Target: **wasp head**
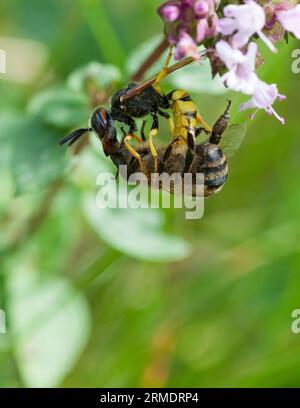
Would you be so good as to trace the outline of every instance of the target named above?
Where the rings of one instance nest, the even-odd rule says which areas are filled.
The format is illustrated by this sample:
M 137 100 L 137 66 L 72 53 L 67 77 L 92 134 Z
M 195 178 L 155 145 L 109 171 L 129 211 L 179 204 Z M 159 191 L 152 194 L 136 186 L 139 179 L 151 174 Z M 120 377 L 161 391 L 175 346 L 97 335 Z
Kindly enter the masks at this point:
M 96 134 L 102 143 L 104 152 L 107 157 L 116 150 L 119 145 L 117 138 L 117 134 L 111 114 L 106 110 L 101 107 L 95 110 L 92 115 L 91 120 L 91 126 L 93 130 Z

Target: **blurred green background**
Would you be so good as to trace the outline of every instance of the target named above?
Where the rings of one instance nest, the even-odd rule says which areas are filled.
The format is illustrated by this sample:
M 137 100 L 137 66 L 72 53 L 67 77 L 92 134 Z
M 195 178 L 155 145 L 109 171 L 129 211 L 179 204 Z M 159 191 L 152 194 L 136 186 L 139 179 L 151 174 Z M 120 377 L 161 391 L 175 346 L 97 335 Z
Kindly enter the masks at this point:
M 230 177 L 222 192 L 206 201 L 204 218 L 195 221 L 185 220 L 184 210 L 96 210 L 95 203 L 97 173 L 113 169 L 109 159 L 104 157 L 100 143 L 92 136 L 71 152 L 57 146 L 57 142 L 72 129 L 86 124 L 95 100 L 103 101 L 115 90 L 127 83 L 131 75 L 161 39 L 163 26 L 155 11 L 159 0 L 45 0 L 4 0 L 0 6 L 0 47 L 7 52 L 7 75 L 0 75 L 0 227 L 0 306 L 7 314 L 7 334 L 0 334 L 0 386 L 5 387 L 117 387 L 160 386 L 183 387 L 300 386 L 300 336 L 291 333 L 292 311 L 300 306 L 300 285 L 299 92 L 300 75 L 291 73 L 291 53 L 298 43 L 282 44 L 276 56 L 260 46 L 267 63 L 260 70 L 260 77 L 267 82 L 276 82 L 289 99 L 275 108 L 287 119 L 285 127 L 261 111 L 251 124 L 245 115 L 237 114 L 237 108 L 243 97 L 234 94 L 232 116 L 235 121 L 248 121 L 247 137 L 238 153 L 230 162 Z M 209 124 L 223 111 L 226 93 L 209 78 L 209 67 L 204 64 L 185 69 L 164 81 L 164 88 L 184 87 L 191 93 Z M 165 144 L 169 137 L 166 125 L 161 121 L 160 141 Z M 162 66 L 160 61 L 148 76 Z

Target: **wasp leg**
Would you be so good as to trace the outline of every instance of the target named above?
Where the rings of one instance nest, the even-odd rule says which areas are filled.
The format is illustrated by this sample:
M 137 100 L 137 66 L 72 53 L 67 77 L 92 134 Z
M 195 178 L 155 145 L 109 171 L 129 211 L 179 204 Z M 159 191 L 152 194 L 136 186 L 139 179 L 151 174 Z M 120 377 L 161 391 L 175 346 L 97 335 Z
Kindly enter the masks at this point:
M 169 127 L 172 135 L 174 134 L 175 127 L 173 118 L 170 117 L 168 120 Z
M 125 131 L 124 127 L 122 127 L 120 128 L 123 134 L 122 141 L 123 143 L 124 141 L 124 140 L 128 133 Z
M 168 120 L 169 127 L 171 131 L 172 135 L 173 134 L 175 126 L 174 127 L 174 122 L 171 116 L 168 112 L 165 112 L 159 109 L 158 108 L 157 113 L 162 116 Z
M 196 118 L 197 122 L 201 124 L 204 128 L 205 129 L 210 133 L 212 132 L 212 128 L 205 122 L 199 112 L 197 112 Z
M 112 109 L 111 114 L 111 115 L 114 121 L 117 121 L 130 127 L 128 133 L 133 133 L 137 131 L 137 127 L 134 119 L 121 111 L 113 111 Z
M 190 131 L 189 130 L 187 139 L 188 149 L 186 154 L 184 170 L 182 174 L 183 177 L 184 175 L 184 174 L 189 172 L 189 170 L 194 158 L 195 142 L 195 138 L 194 133 L 193 133 Z
M 170 114 L 167 112 L 165 112 L 159 109 L 157 109 L 157 113 L 161 116 L 167 119 L 171 118 L 170 117 Z
M 160 83 L 163 78 L 169 74 L 169 66 L 171 59 L 173 55 L 173 46 L 171 46 L 165 63 L 164 66 L 157 76 L 155 81 L 153 85 L 152 84 L 153 87 L 156 91 L 158 93 L 162 96 L 164 96 L 164 94 L 160 86 Z
M 130 127 L 129 128 L 129 133 L 132 134 L 137 131 L 137 127 L 135 122 L 132 118 L 132 122 L 128 123 Z
M 157 109 L 158 114 L 162 116 L 168 120 L 168 124 L 172 135 L 173 135 L 175 126 L 174 127 L 174 122 L 171 116 L 168 112 L 161 111 L 159 108 L 158 111 Z
M 144 120 L 142 124 L 141 131 L 141 136 L 143 141 L 147 140 L 146 139 L 145 132 L 146 121 Z
M 140 166 L 140 169 L 143 173 L 144 171 L 144 167 L 141 156 L 140 155 L 129 143 L 129 141 L 133 139 L 139 142 L 142 142 L 142 140 L 138 137 L 132 134 L 127 134 L 127 135 L 124 139 L 124 144 L 127 149 L 138 161 Z
M 153 141 L 153 137 L 154 137 L 157 135 L 158 131 L 158 118 L 156 113 L 153 113 L 153 121 L 150 133 L 149 134 L 149 145 L 154 161 L 154 172 L 157 173 L 158 171 L 158 163 L 157 156 L 158 158 L 157 152 L 154 145 Z

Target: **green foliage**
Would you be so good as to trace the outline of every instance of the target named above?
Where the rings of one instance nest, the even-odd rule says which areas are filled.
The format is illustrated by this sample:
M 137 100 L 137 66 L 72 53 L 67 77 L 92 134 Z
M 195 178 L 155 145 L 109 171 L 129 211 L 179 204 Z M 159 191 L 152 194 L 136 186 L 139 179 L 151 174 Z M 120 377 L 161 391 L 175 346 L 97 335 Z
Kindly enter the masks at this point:
M 89 115 L 88 103 L 88 99 L 85 95 L 75 91 L 72 91 L 66 88 L 58 88 L 47 90 L 36 95 L 31 101 L 29 105 L 29 113 L 39 116 L 46 124 L 65 129 L 71 128 L 83 122 L 84 123 Z
M 9 292 L 11 301 L 8 305 L 10 312 L 10 329 L 14 338 L 16 358 L 24 384 L 29 387 L 51 387 L 58 386 L 64 377 L 73 366 L 86 343 L 90 332 L 89 310 L 84 298 L 67 280 L 60 278 L 39 282 L 31 281 L 32 272 L 22 268 L 20 274 L 27 272 L 25 283 L 22 276 L 9 278 Z
M 90 82 L 96 89 L 102 89 L 110 86 L 121 81 L 122 75 L 120 69 L 114 65 L 106 64 L 102 64 L 98 62 L 91 62 L 85 66 L 77 69 L 72 73 L 70 75 L 67 81 L 69 88 L 77 92 L 85 92 Z
M 95 206 L 95 197 L 92 195 L 86 197 L 84 201 L 84 212 L 90 224 L 100 236 L 107 244 L 120 251 L 139 260 L 152 261 L 176 261 L 186 257 L 189 253 L 188 245 L 181 239 L 175 236 L 171 236 L 164 233 L 163 228 L 164 224 L 163 219 L 163 214 L 158 211 L 153 211 L 150 209 L 134 209 L 128 208 L 124 209 L 120 208 L 112 209 L 107 208 L 99 209 Z M 126 200 L 127 196 L 122 197 Z
M 247 135 L 234 158 L 229 160 L 229 179 L 222 192 L 206 201 L 204 218 L 196 221 L 185 220 L 183 211 L 174 209 L 97 209 L 95 203 L 97 192 L 96 177 L 101 173 L 115 170 L 111 162 L 103 153 L 101 144 L 94 135 L 85 136 L 74 150 L 58 146 L 58 141 L 74 128 L 87 126 L 93 104 L 107 105 L 112 92 L 128 82 L 130 76 L 160 41 L 162 25 L 154 10 L 161 2 L 154 0 L 124 2 L 120 0 L 66 2 L 28 0 L 22 4 L 8 3 L 0 16 L 3 33 L 16 39 L 26 36 L 42 42 L 47 51 L 48 61 L 33 83 L 21 84 L 1 76 L 0 149 L 0 231 L 0 308 L 7 312 L 7 335 L 0 334 L 0 386 L 112 386 L 272 386 L 299 386 L 300 364 L 299 356 L 300 338 L 290 332 L 291 311 L 299 307 L 300 274 L 299 223 L 300 216 L 298 94 L 299 76 L 290 73 L 290 52 L 296 43 L 292 41 L 275 56 L 266 68 L 260 67 L 260 77 L 268 82 L 278 82 L 283 93 L 288 95 L 287 102 L 276 106 L 288 123 L 284 127 L 260 111 L 248 126 Z M 242 123 L 248 115 L 238 113 L 239 96 L 224 94 L 225 90 L 210 79 L 208 65 L 204 63 L 188 67 L 163 80 L 165 90 L 181 87 L 191 92 L 204 118 L 211 124 L 223 110 L 228 95 L 233 99 L 232 123 Z M 157 143 L 167 143 L 170 131 L 162 118 Z M 151 76 L 160 69 L 166 56 L 164 54 L 145 76 Z
M 22 115 L 15 113 L 2 115 L 0 119 L 1 123 L 0 136 L 1 149 L 3 152 L 3 164 L 9 168 L 13 178 L 16 194 L 34 192 L 43 188 L 53 181 L 60 177 L 64 170 L 64 163 L 63 152 L 57 148 L 60 132 L 48 126 L 36 116 L 26 115 Z

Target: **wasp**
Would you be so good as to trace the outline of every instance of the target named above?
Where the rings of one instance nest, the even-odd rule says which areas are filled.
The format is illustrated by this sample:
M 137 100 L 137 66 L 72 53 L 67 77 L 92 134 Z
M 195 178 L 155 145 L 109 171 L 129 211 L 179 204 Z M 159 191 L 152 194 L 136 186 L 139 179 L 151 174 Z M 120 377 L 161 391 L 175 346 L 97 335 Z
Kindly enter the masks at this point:
M 190 146 L 185 141 L 185 137 L 180 135 L 172 140 L 168 145 L 158 148 L 157 153 L 157 159 L 159 166 L 161 172 L 165 172 L 170 175 L 178 172 L 181 176 L 181 183 L 185 183 L 183 176 L 185 172 L 192 174 L 193 180 L 193 195 L 196 195 L 196 173 L 204 173 L 204 196 L 208 197 L 221 190 L 227 179 L 228 175 L 228 170 L 227 157 L 232 156 L 239 147 L 245 135 L 246 129 L 244 125 L 238 124 L 228 126 L 229 122 L 229 111 L 230 105 L 229 101 L 226 110 L 218 119 L 210 132 L 204 128 L 205 132 L 209 136 L 207 140 L 194 146 L 192 155 L 191 157 Z M 153 156 L 150 144 L 135 136 L 138 143 L 133 155 L 123 139 L 120 143 L 118 140 L 113 118 L 110 112 L 101 107 L 94 111 L 91 120 L 91 128 L 79 129 L 73 132 L 61 141 L 60 144 L 68 143 L 70 145 L 77 141 L 82 135 L 92 130 L 102 143 L 104 154 L 110 158 L 117 168 L 121 165 L 126 165 L 128 178 L 135 173 L 141 172 L 145 174 L 150 184 L 152 180 L 151 176 L 155 171 L 155 160 Z
M 123 139 L 125 147 L 139 162 L 142 168 L 142 161 L 139 152 L 130 144 L 131 140 L 135 140 L 139 142 L 146 139 L 144 131 L 144 122 L 141 134 L 141 138 L 135 135 L 137 129 L 135 118 L 142 118 L 150 114 L 152 117 L 152 124 L 149 136 L 149 145 L 154 161 L 154 172 L 158 173 L 158 155 L 152 139 L 158 134 L 159 123 L 158 114 L 168 120 L 173 139 L 177 139 L 180 135 L 181 144 L 188 143 L 191 152 L 194 149 L 195 141 L 192 132 L 196 137 L 199 131 L 198 127 L 200 124 L 205 131 L 210 132 L 211 128 L 205 123 L 190 96 L 184 90 L 175 90 L 165 95 L 160 86 L 160 81 L 172 71 L 169 65 L 173 53 L 171 47 L 166 61 L 164 66 L 160 72 L 155 78 L 154 82 L 148 86 L 132 83 L 118 91 L 111 97 L 111 105 L 109 114 L 110 128 L 114 127 L 114 122 L 117 121 L 129 126 L 127 133 L 122 129 L 124 135 Z M 64 140 L 74 142 L 74 137 L 78 138 L 87 131 L 94 130 L 93 125 L 88 129 L 79 129 L 69 134 Z M 92 115 L 92 121 L 99 111 L 96 109 Z M 173 119 L 167 110 L 171 108 L 173 115 Z M 132 94 L 129 98 L 126 96 Z
M 158 172 L 158 154 L 153 143 L 153 138 L 158 134 L 158 114 L 168 119 L 173 140 L 181 140 L 181 144 L 188 144 L 191 151 L 194 149 L 195 139 L 202 129 L 208 132 L 212 131 L 208 124 L 204 121 L 191 97 L 186 91 L 178 89 L 174 90 L 167 94 L 164 94 L 160 86 L 161 80 L 171 72 L 169 65 L 173 52 L 172 46 L 164 66 L 160 72 L 156 77 L 154 84 L 144 89 L 143 86 L 133 83 L 128 85 L 128 87 L 117 92 L 112 99 L 112 116 L 125 123 L 130 123 L 133 117 L 143 117 L 150 113 L 153 117 L 153 121 L 149 137 L 149 146 L 154 159 L 154 172 Z M 129 131 L 129 135 L 125 137 L 127 142 L 132 138 L 132 134 L 136 129 L 134 122 Z M 171 108 L 173 116 L 163 110 Z M 131 151 L 137 158 L 138 152 L 131 148 Z M 130 98 L 126 97 L 129 93 L 133 94 Z
M 149 145 L 153 155 L 156 156 L 156 151 L 152 139 L 157 134 L 159 125 L 158 114 L 170 120 L 170 114 L 162 110 L 170 108 L 170 103 L 167 97 L 163 93 L 159 84 L 159 75 L 157 80 L 151 85 L 146 88 L 140 93 L 133 96 L 129 99 L 123 101 L 123 97 L 134 88 L 138 87 L 138 83 L 132 83 L 118 91 L 112 97 L 110 111 L 100 107 L 93 112 L 91 118 L 91 127 L 87 128 L 78 129 L 72 132 L 59 143 L 62 144 L 69 142 L 70 146 L 83 135 L 88 132 L 93 131 L 99 136 L 105 129 L 110 133 L 107 137 L 103 139 L 103 143 L 110 142 L 115 139 L 116 132 L 115 125 L 115 120 L 129 126 L 128 133 L 121 128 L 124 134 L 123 141 L 125 148 L 139 161 L 141 168 L 143 165 L 139 153 L 130 145 L 130 141 L 133 139 L 139 142 L 145 141 L 144 126 L 144 122 L 141 134 L 141 138 L 135 135 L 137 128 L 134 118 L 142 118 L 149 114 L 151 115 L 153 120 L 149 137 Z M 104 153 L 107 154 L 106 146 L 103 144 Z

